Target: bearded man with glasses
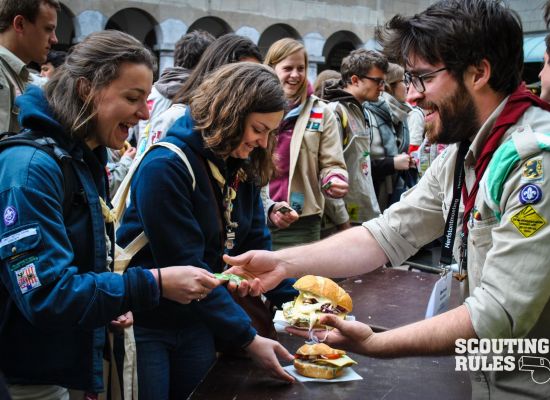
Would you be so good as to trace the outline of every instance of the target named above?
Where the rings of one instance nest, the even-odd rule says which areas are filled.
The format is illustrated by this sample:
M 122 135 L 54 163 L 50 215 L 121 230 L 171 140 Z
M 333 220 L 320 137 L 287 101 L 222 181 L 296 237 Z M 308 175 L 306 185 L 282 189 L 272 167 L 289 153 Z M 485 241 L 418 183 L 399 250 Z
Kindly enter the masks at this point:
M 236 267 L 229 272 L 249 273 L 259 279 L 238 289 L 253 292 L 272 288 L 284 277 L 312 274 L 336 277 L 353 276 L 370 271 L 388 262 L 398 266 L 423 245 L 446 233 L 441 266 L 451 264 L 453 253 L 460 266 L 461 278 L 467 274 L 464 305 L 431 318 L 385 332 L 375 333 L 365 324 L 325 316 L 318 323 L 335 326 L 326 339 L 327 344 L 376 357 L 394 357 L 418 355 L 456 354 L 456 343 L 484 339 L 492 344 L 505 339 L 519 340 L 526 338 L 541 344 L 550 337 L 550 275 L 548 267 L 550 232 L 550 178 L 550 142 L 548 134 L 534 132 L 550 132 L 550 106 L 529 92 L 522 83 L 523 57 L 523 33 L 519 15 L 500 0 L 443 0 L 432 5 L 425 11 L 412 17 L 394 16 L 378 34 L 386 55 L 393 55 L 407 69 L 408 99 L 426 112 L 427 135 L 435 142 L 451 144 L 433 163 L 418 183 L 380 217 L 306 247 L 295 247 L 276 252 L 250 252 L 225 260 Z M 519 348 L 504 346 L 498 354 L 483 354 L 491 365 L 470 368 L 473 399 L 548 399 L 549 383 L 542 384 L 533 367 L 526 369 Z M 534 348 L 527 358 L 542 360 L 549 357 L 547 345 Z M 499 357 L 513 360 L 513 368 L 498 363 Z M 292 334 L 305 335 L 293 329 Z

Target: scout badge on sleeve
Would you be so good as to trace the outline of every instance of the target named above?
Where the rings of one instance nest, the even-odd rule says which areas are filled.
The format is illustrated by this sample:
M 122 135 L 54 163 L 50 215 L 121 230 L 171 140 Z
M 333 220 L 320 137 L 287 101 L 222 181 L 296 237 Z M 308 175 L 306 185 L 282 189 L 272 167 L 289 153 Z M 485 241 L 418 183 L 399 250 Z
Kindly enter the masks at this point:
M 311 111 L 309 120 L 308 121 L 306 127 L 307 130 L 316 131 L 322 131 L 323 129 L 322 125 L 323 119 L 323 109 L 318 107 L 314 107 Z
M 16 223 L 18 216 L 16 209 L 12 206 L 7 206 L 9 207 L 6 207 L 3 213 L 3 220 L 4 224 L 6 227 L 11 226 Z
M 540 228 L 544 226 L 547 222 L 531 205 L 527 205 L 514 215 L 512 216 L 510 220 L 516 227 L 521 234 L 526 238 L 531 236 L 537 232 Z
M 541 188 L 537 185 L 533 184 L 527 184 L 522 187 L 520 192 L 519 197 L 520 202 L 524 205 L 529 204 L 536 204 L 541 200 L 542 196 L 542 192 Z
M 34 263 L 31 263 L 20 269 L 15 271 L 17 282 L 23 295 L 31 290 L 41 286 L 41 283 L 38 277 Z
M 542 157 L 535 157 L 528 160 L 524 163 L 522 172 L 521 181 L 524 182 L 539 182 L 543 181 L 544 177 L 543 165 L 542 161 Z

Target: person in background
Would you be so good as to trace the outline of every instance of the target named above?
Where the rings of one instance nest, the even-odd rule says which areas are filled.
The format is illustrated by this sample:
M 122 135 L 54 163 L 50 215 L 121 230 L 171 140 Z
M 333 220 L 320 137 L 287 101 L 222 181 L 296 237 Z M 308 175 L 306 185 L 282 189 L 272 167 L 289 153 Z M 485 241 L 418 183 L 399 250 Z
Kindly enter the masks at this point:
M 195 67 L 189 76 L 172 97 L 170 106 L 155 117 L 150 119 L 149 126 L 150 133 L 145 144 L 140 144 L 138 151 L 138 156 L 153 144 L 165 137 L 168 130 L 178 118 L 182 117 L 185 113 L 186 105 L 193 90 L 200 85 L 207 74 L 222 65 L 243 61 L 251 61 L 261 63 L 262 57 L 258 48 L 250 39 L 236 34 L 231 33 L 222 36 L 214 40 L 206 49 Z
M 543 63 L 543 67 L 538 76 L 541 81 L 541 91 L 540 96 L 544 101 L 550 102 L 550 34 L 545 35 L 545 43 L 546 49 L 544 55 Z M 550 26 L 550 2 L 546 2 L 545 9 L 544 18 L 548 29 Z
M 398 198 L 404 183 L 397 172 L 408 171 L 413 161 L 408 153 L 409 141 L 408 128 L 406 124 L 407 114 L 410 109 L 390 93 L 383 92 L 377 101 L 368 101 L 363 104 L 372 132 L 372 141 L 371 148 L 373 181 L 381 213 Z M 403 68 L 396 64 L 390 62 L 387 73 L 387 77 L 403 97 L 405 89 L 403 82 Z M 384 90 L 393 90 L 386 79 Z
M 266 183 L 272 169 L 271 153 L 275 142 L 275 133 L 282 117 L 285 104 L 284 94 L 277 78 L 272 70 L 258 63 L 242 62 L 221 66 L 205 77 L 189 98 L 186 112 L 168 131 L 165 141 L 179 147 L 187 156 L 190 168 L 173 152 L 162 147 L 153 149 L 146 154 L 132 180 L 130 205 L 117 232 L 119 244 L 124 247 L 143 230 L 150 241 L 132 260 L 131 265 L 149 265 L 153 268 L 185 263 L 213 272 L 224 271 L 223 253 L 236 254 L 251 249 L 270 249 L 270 240 L 260 197 L 260 187 Z M 277 342 L 258 335 L 245 311 L 239 306 L 224 287 L 218 287 L 199 302 L 183 305 L 163 299 L 157 309 L 134 313 L 140 399 L 185 399 L 209 370 L 216 357 L 215 339 L 223 348 L 230 347 L 250 356 L 277 377 L 289 381 L 293 379 L 277 364 L 277 354 L 287 360 L 293 357 Z M 276 306 L 297 296 L 290 280 L 282 283 L 277 289 L 265 294 Z
M 389 261 L 396 267 L 428 242 L 448 232 L 448 249 L 464 267 L 468 282 L 464 304 L 434 317 L 388 331 L 375 333 L 365 324 L 325 316 L 319 323 L 336 327 L 328 335 L 325 343 L 373 357 L 401 357 L 456 354 L 456 340 L 469 341 L 475 350 L 481 341 L 492 343 L 487 352 L 480 346 L 481 353 L 467 354 L 487 366 L 470 370 L 472 399 L 548 399 L 548 369 L 539 368 L 541 375 L 521 370 L 522 346 L 499 347 L 499 339 L 528 340 L 537 346 L 527 354 L 538 362 L 548 358 L 547 341 L 550 336 L 550 280 L 547 245 L 550 240 L 550 181 L 545 177 L 550 169 L 548 138 L 550 130 L 550 105 L 528 91 L 522 82 L 523 60 L 523 34 L 520 16 L 501 0 L 446 0 L 433 3 L 424 12 L 408 17 L 396 15 L 388 22 L 379 39 L 387 55 L 397 56 L 407 70 L 408 98 L 426 111 L 427 136 L 431 141 L 450 145 L 414 187 L 380 217 L 311 245 L 274 252 L 252 252 L 226 261 L 240 266 L 229 271 L 242 274 L 247 271 L 260 279 L 261 287 L 252 282 L 252 290 L 269 289 L 284 277 L 311 274 L 342 277 L 365 273 Z M 514 360 L 515 368 L 494 370 L 500 359 Z M 468 252 L 458 250 L 465 245 Z M 238 288 L 247 291 L 244 284 Z
M 66 56 L 66 52 L 62 51 L 50 50 L 47 57 L 46 62 L 41 65 L 40 70 L 40 76 L 49 79 L 57 68 L 64 63 Z
M 25 66 L 33 61 L 40 65 L 46 61 L 48 52 L 58 41 L 55 32 L 57 24 L 57 11 L 61 9 L 58 0 L 2 0 L 0 7 L 0 132 L 10 131 L 19 132 L 19 125 L 17 119 L 18 111 L 14 101 L 25 89 L 30 79 L 29 71 Z
M 371 131 L 361 104 L 366 101 L 376 101 L 380 95 L 388 66 L 387 59 L 377 52 L 364 49 L 359 49 L 353 51 L 341 61 L 342 81 L 330 81 L 325 87 L 322 98 L 329 101 L 329 107 L 334 111 L 338 121 L 348 173 L 350 177 L 350 183 L 349 192 L 343 200 L 351 223 L 356 225 L 364 221 L 377 217 L 380 213 L 372 178 L 371 161 L 370 157 L 371 147 Z M 334 201 L 343 202 L 339 200 L 327 200 L 327 208 Z
M 107 149 L 107 162 L 106 167 L 110 197 L 113 198 L 120 185 L 126 176 L 133 161 L 136 155 L 137 150 L 127 141 L 126 141 L 121 149 Z
M 313 85 L 314 95 L 320 98 L 322 98 L 325 85 L 331 81 L 335 80 L 338 81 L 342 79 L 341 73 L 335 70 L 327 69 L 319 73 L 316 78 Z
M 313 91 L 307 80 L 307 54 L 303 45 L 294 39 L 284 38 L 271 45 L 266 56 L 265 63 L 274 69 L 283 87 L 287 103 L 287 112 L 279 128 L 278 140 L 275 151 L 276 159 L 276 172 L 269 184 L 269 194 L 272 200 L 278 202 L 285 201 L 300 215 L 299 219 L 287 228 L 281 229 L 272 229 L 273 246 L 275 249 L 319 240 L 321 232 L 321 218 L 324 211 L 325 197 L 342 198 L 348 192 L 347 174 L 337 122 L 333 112 L 317 97 L 313 95 Z M 271 221 L 280 212 L 279 208 L 273 207 L 267 211 Z
M 73 48 L 66 61 L 47 83 L 44 90 L 32 85 L 17 100 L 20 125 L 37 137 L 45 135 L 54 143 L 51 153 L 62 154 L 68 169 L 43 149 L 27 145 L 4 147 L 0 153 L 0 211 L 3 216 L 0 232 L 0 369 L 4 374 L 13 399 L 69 399 L 69 389 L 76 390 L 81 400 L 87 392 L 92 397 L 103 391 L 103 358 L 107 325 L 125 327 L 132 323 L 128 312 L 154 308 L 162 297 L 186 304 L 222 283 L 206 270 L 189 266 L 162 268 L 162 278 L 158 269 L 131 268 L 123 275 L 111 272 L 114 242 L 112 217 L 108 207 L 107 184 L 105 173 L 106 148 L 121 148 L 128 135 L 129 126 L 148 116 L 146 98 L 151 89 L 155 58 L 135 37 L 113 30 L 93 33 Z
M 200 60 L 205 51 L 215 39 L 210 33 L 200 30 L 195 30 L 184 35 L 176 42 L 174 50 L 174 66 L 166 68 L 162 73 L 159 79 L 154 85 L 150 95 L 147 100 L 150 113 L 150 118 L 139 122 L 137 126 L 133 128 L 131 136 L 136 139 L 137 147 L 137 155 L 142 154 L 150 144 L 156 140 L 151 136 L 155 134 L 151 129 L 151 122 L 172 105 L 173 98 L 186 81 Z

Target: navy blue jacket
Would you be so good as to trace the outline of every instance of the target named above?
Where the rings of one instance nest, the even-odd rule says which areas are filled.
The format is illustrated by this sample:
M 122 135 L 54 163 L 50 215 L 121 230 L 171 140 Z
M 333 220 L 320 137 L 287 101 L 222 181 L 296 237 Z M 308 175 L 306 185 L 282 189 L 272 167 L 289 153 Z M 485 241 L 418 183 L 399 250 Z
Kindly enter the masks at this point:
M 223 248 L 220 216 L 224 216 L 218 183 L 211 176 L 206 159 L 217 165 L 227 182 L 232 182 L 236 172 L 244 161 L 229 157 L 226 162 L 205 148 L 201 134 L 193 129 L 194 124 L 188 111 L 183 118 L 178 119 L 168 132 L 165 140 L 179 146 L 188 157 L 196 179 L 196 188 L 192 189 L 192 179 L 188 169 L 175 153 L 162 147 L 153 150 L 143 159 L 133 179 L 131 189 L 131 202 L 117 233 L 117 240 L 122 246 L 126 245 L 143 230 L 150 241 L 133 259 L 131 265 L 162 267 L 174 265 L 191 265 L 204 268 L 212 272 L 221 272 L 223 268 Z M 234 346 L 243 346 L 254 337 L 255 333 L 246 314 L 233 300 L 225 287 L 218 287 L 204 300 L 183 306 L 162 298 L 158 309 L 134 314 L 136 324 L 152 328 L 181 328 L 198 320 L 202 320 L 221 341 Z M 253 249 L 271 249 L 270 233 L 266 226 L 259 186 L 247 181 L 239 184 L 231 218 L 238 223 L 235 246 L 229 254 L 238 254 Z M 294 280 L 287 280 L 266 296 L 276 305 L 293 299 L 298 293 L 290 286 Z
M 25 93 L 16 100 L 20 110 L 20 123 L 22 127 L 42 132 L 56 140 L 72 157 L 72 163 L 85 195 L 85 200 L 75 203 L 65 221 L 62 208 L 64 195 L 63 174 L 56 161 L 42 150 L 28 146 L 9 147 L 0 152 L 0 211 L 4 219 L 0 222 L 0 367 L 10 384 L 51 384 L 95 392 L 103 390 L 102 361 L 105 338 L 105 327 L 112 320 L 131 309 L 150 308 L 158 303 L 158 289 L 154 278 L 149 271 L 136 267 L 123 276 L 107 272 L 105 227 L 98 196 L 106 197 L 105 163 L 106 153 L 103 147 L 92 151 L 84 144 L 71 140 L 52 116 L 42 90 L 31 85 Z

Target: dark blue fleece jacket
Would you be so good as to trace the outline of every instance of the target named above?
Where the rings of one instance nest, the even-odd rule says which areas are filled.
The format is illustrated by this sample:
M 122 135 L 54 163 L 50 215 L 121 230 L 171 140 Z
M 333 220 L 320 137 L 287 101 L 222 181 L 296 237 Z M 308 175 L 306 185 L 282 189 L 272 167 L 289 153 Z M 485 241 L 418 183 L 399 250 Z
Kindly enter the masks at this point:
M 228 182 L 232 182 L 236 172 L 244 161 L 229 157 L 226 162 L 204 147 L 202 135 L 194 129 L 194 124 L 188 112 L 169 129 L 165 140 L 179 146 L 188 157 L 196 179 L 196 188 L 192 189 L 192 179 L 188 169 L 175 153 L 165 148 L 154 149 L 146 155 L 134 176 L 131 187 L 131 203 L 117 233 L 117 242 L 124 247 L 143 230 L 150 241 L 134 258 L 131 265 L 141 265 L 152 268 L 179 265 L 191 265 L 215 272 L 223 271 L 223 237 L 220 217 L 223 213 L 219 186 L 213 178 L 207 165 L 207 159 L 216 164 Z M 204 322 L 221 341 L 234 346 L 244 346 L 256 335 L 245 312 L 234 301 L 224 286 L 215 289 L 205 300 L 183 305 L 161 298 L 161 304 L 156 310 L 135 313 L 136 324 L 152 328 L 180 328 L 199 320 Z M 229 254 L 238 254 L 253 249 L 271 249 L 270 233 L 265 224 L 265 218 L 260 195 L 260 188 L 251 182 L 240 182 L 236 198 L 233 202 L 232 220 L 238 222 L 235 246 Z M 266 296 L 276 304 L 291 300 L 297 293 L 291 286 L 293 280 L 287 280 Z
M 158 299 L 158 287 L 151 273 L 140 268 L 134 268 L 124 275 L 107 272 L 105 228 L 98 197 L 106 197 L 105 163 L 106 155 L 104 147 L 91 151 L 84 143 L 73 141 L 53 117 L 41 89 L 30 85 L 28 91 L 17 99 L 21 126 L 53 138 L 71 158 L 71 162 L 83 194 L 74 204 L 65 218 L 62 207 L 64 196 L 63 174 L 57 162 L 44 151 L 31 146 L 16 146 L 5 148 L 0 152 L 0 210 L 4 218 L 0 225 L 0 368 L 10 384 L 50 384 L 94 392 L 101 391 L 103 386 L 102 364 L 105 339 L 105 327 L 109 322 L 130 309 L 156 306 Z

